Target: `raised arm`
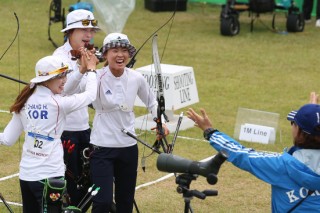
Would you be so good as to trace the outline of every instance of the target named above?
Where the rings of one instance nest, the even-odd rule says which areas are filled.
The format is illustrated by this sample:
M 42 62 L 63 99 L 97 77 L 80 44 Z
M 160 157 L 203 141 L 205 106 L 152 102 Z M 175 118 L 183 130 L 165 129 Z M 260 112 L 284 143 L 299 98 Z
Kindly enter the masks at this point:
M 319 94 L 314 93 L 316 92 L 311 92 L 310 95 L 310 99 L 309 103 L 315 104 L 319 104 L 318 103 Z

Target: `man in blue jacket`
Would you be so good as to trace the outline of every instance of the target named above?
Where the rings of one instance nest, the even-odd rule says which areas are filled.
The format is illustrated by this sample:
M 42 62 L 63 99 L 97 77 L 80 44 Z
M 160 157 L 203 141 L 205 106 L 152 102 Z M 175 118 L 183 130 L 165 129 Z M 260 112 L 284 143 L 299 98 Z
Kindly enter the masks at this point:
M 229 136 L 213 128 L 213 126 L 204 109 L 201 109 L 201 115 L 197 114 L 192 108 L 187 111 L 188 117 L 194 121 L 196 126 L 204 130 L 204 136 L 217 151 L 225 151 L 228 155 L 228 161 L 239 168 L 249 172 L 258 178 L 272 185 L 272 212 L 320 212 L 320 116 L 320 105 L 314 104 L 306 104 L 297 111 L 293 111 L 288 114 L 287 118 L 291 123 L 292 127 L 293 145 L 294 146 L 280 154 L 276 153 L 260 152 L 243 146 L 238 142 Z

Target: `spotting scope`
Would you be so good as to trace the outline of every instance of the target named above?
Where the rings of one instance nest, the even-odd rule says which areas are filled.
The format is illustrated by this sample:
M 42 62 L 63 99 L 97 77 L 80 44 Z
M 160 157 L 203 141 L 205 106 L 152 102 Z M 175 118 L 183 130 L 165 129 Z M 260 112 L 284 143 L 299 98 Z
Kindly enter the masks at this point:
M 186 173 L 191 174 L 200 175 L 207 178 L 207 182 L 212 185 L 216 184 L 217 180 L 216 174 L 217 175 L 222 164 L 227 158 L 227 153 L 220 150 L 220 152 L 207 161 L 203 162 L 194 161 L 180 157 L 180 156 L 164 153 L 159 154 L 157 161 L 157 167 L 159 171 L 167 172 L 172 173 Z

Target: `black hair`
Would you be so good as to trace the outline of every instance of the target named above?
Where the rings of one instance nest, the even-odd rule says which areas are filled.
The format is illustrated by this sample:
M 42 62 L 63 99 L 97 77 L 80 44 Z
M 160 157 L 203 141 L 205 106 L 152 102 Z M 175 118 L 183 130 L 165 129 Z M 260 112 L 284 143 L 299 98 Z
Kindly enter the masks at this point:
M 305 132 L 301 129 L 299 127 L 297 135 L 294 139 L 294 145 L 300 147 L 300 148 L 309 149 L 320 149 L 320 135 L 312 135 Z M 320 126 L 319 126 L 315 128 L 317 129 L 316 130 L 320 132 Z

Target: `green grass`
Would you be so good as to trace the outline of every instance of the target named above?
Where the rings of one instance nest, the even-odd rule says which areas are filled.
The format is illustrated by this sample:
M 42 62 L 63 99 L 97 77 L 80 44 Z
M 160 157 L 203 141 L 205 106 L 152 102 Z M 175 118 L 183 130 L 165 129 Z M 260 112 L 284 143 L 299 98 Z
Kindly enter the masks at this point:
M 233 136 L 238 107 L 280 113 L 279 126 L 276 143 L 272 145 L 242 142 L 245 145 L 256 149 L 281 152 L 285 147 L 291 146 L 292 142 L 290 128 L 286 118 L 288 112 L 308 102 L 309 91 L 319 92 L 318 71 L 320 64 L 318 49 L 320 38 L 319 29 L 315 28 L 313 23 L 306 25 L 304 32 L 283 34 L 270 31 L 272 14 L 262 14 L 259 21 L 254 24 L 254 30 L 250 33 L 250 19 L 245 11 L 240 16 L 240 34 L 234 37 L 224 37 L 220 35 L 219 28 L 220 7 L 215 5 L 189 4 L 186 12 L 177 12 L 169 36 L 167 45 L 164 49 L 169 30 L 168 24 L 159 33 L 158 43 L 160 56 L 164 50 L 162 63 L 189 66 L 194 68 L 200 102 L 191 106 L 197 110 L 201 107 L 205 108 L 212 119 L 215 127 Z M 47 32 L 49 1 L 34 0 L 22 1 L 0 0 L 1 27 L 0 55 L 4 51 L 13 39 L 16 29 L 16 21 L 12 12 L 16 12 L 20 20 L 20 36 L 0 62 L 0 73 L 28 81 L 34 76 L 34 67 L 37 60 L 44 56 L 52 54 L 55 48 L 48 40 Z M 229 163 L 223 164 L 218 176 L 219 180 L 215 186 L 209 185 L 202 176 L 192 183 L 190 188 L 199 190 L 216 189 L 220 192 L 217 197 L 208 197 L 204 200 L 195 198 L 190 202 L 195 212 L 270 212 L 270 186 L 247 173 L 236 168 Z M 184 199 L 176 191 L 175 179 L 172 177 L 165 181 L 137 190 L 135 199 L 141 212 L 182 212 L 184 208 Z M 173 12 L 160 12 L 156 13 L 146 10 L 142 0 L 137 0 L 134 12 L 130 15 L 123 32 L 127 34 L 134 45 L 139 48 L 146 39 L 171 16 Z M 177 138 L 174 154 L 193 160 L 201 160 L 216 153 L 206 142 Z M 23 140 L 22 138 L 14 147 L 0 147 L 0 178 L 18 172 L 18 168 Z M 8 110 L 20 90 L 23 86 L 6 79 L 0 79 L 0 110 Z M 157 179 L 167 174 L 156 170 L 156 153 L 146 160 L 146 173 L 139 166 L 138 185 Z M 8 201 L 21 203 L 18 178 L 0 182 L 0 191 Z M 151 42 L 148 42 L 137 57 L 136 68 L 151 64 Z M 52 25 L 52 37 L 57 43 L 62 44 L 61 22 Z M 179 136 L 202 139 L 202 133 L 199 129 L 193 128 L 186 131 L 180 131 Z M 285 17 L 283 12 L 278 12 L 276 18 L 276 25 L 279 31 L 285 30 Z M 8 114 L 0 113 L 0 128 L 3 129 L 12 116 Z M 106 33 L 101 32 L 96 35 L 95 44 L 100 47 Z M 140 157 L 151 152 L 139 143 Z M 154 135 L 149 133 L 141 138 L 153 144 Z M 65 8 L 76 1 L 67 0 L 62 2 Z M 146 114 L 146 109 L 137 108 L 137 115 Z M 22 208 L 11 205 L 15 212 L 20 212 Z M 5 207 L 0 202 L 0 212 L 5 212 Z M 186 111 L 186 108 L 177 110 L 182 111 Z M 172 133 L 168 141 L 172 140 Z

